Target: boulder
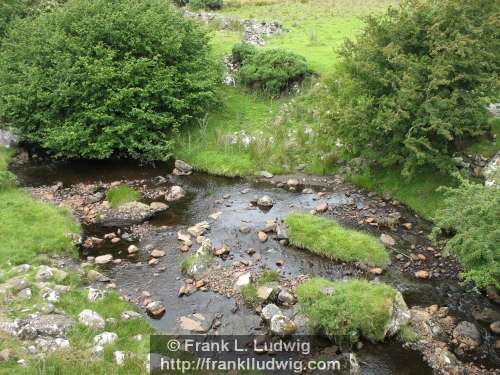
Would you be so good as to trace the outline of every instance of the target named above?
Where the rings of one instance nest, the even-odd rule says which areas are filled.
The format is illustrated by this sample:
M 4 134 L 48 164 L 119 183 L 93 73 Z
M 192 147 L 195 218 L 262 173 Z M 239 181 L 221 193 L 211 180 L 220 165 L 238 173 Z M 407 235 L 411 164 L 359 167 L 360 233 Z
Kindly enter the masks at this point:
M 381 233 L 380 239 L 383 244 L 387 246 L 393 246 L 396 244 L 396 240 L 395 242 L 394 238 L 387 234 L 383 233 L 382 235 Z
M 462 345 L 468 348 L 474 348 L 480 345 L 481 341 L 481 336 L 479 331 L 473 323 L 465 321 L 462 321 L 457 325 L 453 331 L 453 337 Z
M 165 197 L 165 199 L 169 202 L 173 202 L 181 199 L 185 197 L 186 193 L 182 187 L 178 186 L 172 186 L 169 190 Z
M 260 207 L 267 208 L 271 208 L 274 204 L 274 202 L 272 198 L 266 195 L 265 195 L 257 199 L 257 205 Z
M 159 212 L 166 210 L 169 207 L 165 204 L 160 202 L 154 202 L 149 205 L 139 202 L 130 202 L 124 204 L 117 208 L 103 208 L 97 215 L 97 223 L 106 227 L 119 227 L 128 226 L 141 223 L 149 219 Z
M 128 253 L 130 254 L 134 254 L 138 252 L 139 250 L 139 248 L 135 245 L 130 245 L 127 250 Z
M 114 354 L 115 362 L 118 366 L 122 366 L 124 364 L 125 360 L 125 353 L 122 351 L 116 351 L 112 354 Z
M 268 304 L 262 308 L 261 315 L 262 319 L 267 322 L 269 322 L 273 316 L 278 315 L 282 315 L 282 312 L 280 308 L 274 304 Z
M 95 344 L 99 346 L 103 346 L 108 344 L 112 344 L 118 339 L 118 335 L 116 333 L 112 332 L 104 332 L 100 334 L 96 336 L 95 336 L 93 340 Z
M 259 286 L 257 289 L 257 297 L 260 302 L 266 302 L 271 296 L 274 290 L 272 287 L 266 286 Z
M 8 148 L 16 146 L 18 142 L 18 138 L 17 135 L 15 135 L 13 131 L 6 129 L 0 129 L 0 146 Z
M 89 302 L 95 302 L 95 301 L 103 299 L 105 297 L 106 293 L 104 290 L 98 289 L 91 287 L 90 287 L 88 291 L 88 293 L 87 297 Z
M 158 301 L 154 301 L 149 303 L 146 307 L 146 311 L 154 318 L 161 318 L 165 312 L 166 311 L 165 307 L 162 302 Z
M 196 238 L 197 237 L 202 236 L 210 227 L 209 223 L 205 221 L 198 223 L 193 226 L 189 227 L 187 230 L 188 233 Z
M 239 290 L 240 289 L 245 286 L 250 284 L 251 282 L 251 274 L 248 272 L 241 275 L 240 275 L 235 283 L 235 289 Z
M 33 314 L 19 321 L 19 328 L 17 335 L 22 339 L 33 339 L 39 336 L 61 337 L 66 335 L 73 326 L 74 324 L 73 320 L 65 315 L 57 314 L 43 315 Z
M 269 328 L 271 333 L 279 336 L 283 337 L 291 335 L 296 332 L 296 327 L 294 322 L 285 316 L 277 314 L 272 317 L 270 321 Z
M 182 174 L 191 174 L 193 170 L 193 167 L 184 161 L 179 159 L 177 160 L 175 160 L 175 168 Z
M 87 273 L 87 279 L 91 282 L 108 282 L 111 280 L 106 276 L 105 276 L 99 272 L 94 270 L 89 270 Z
M 101 316 L 97 313 L 91 310 L 88 309 L 84 309 L 79 315 L 79 322 L 84 325 L 92 329 L 99 330 L 103 330 L 105 326 L 105 321 L 102 316 Z
M 95 263 L 99 265 L 104 265 L 109 263 L 112 262 L 113 258 L 113 255 L 109 254 L 107 254 L 105 255 L 97 256 L 95 259 Z
M 411 315 L 410 311 L 405 302 L 401 293 L 397 291 L 393 300 L 390 310 L 390 318 L 384 329 L 386 338 L 394 335 L 405 325 L 410 321 Z
M 277 298 L 279 302 L 283 305 L 287 306 L 292 305 L 295 303 L 295 297 L 291 293 L 284 289 L 281 289 L 279 293 Z

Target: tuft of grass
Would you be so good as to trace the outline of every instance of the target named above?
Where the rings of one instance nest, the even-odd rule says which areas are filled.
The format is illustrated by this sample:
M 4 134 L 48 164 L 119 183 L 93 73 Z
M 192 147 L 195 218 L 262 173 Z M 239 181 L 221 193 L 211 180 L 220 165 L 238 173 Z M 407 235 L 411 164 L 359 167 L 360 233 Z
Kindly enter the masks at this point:
M 19 190 L 11 189 L 0 192 L 0 248 L 0 263 L 9 260 L 14 264 L 18 264 L 32 261 L 37 254 L 48 253 L 46 254 L 69 253 L 74 252 L 71 235 L 79 232 L 79 226 L 77 222 L 68 211 L 48 204 L 35 201 L 27 194 Z
M 8 165 L 11 157 L 12 155 L 12 150 L 0 146 L 0 172 L 3 171 L 7 170 Z
M 276 271 L 264 271 L 259 277 L 257 283 L 260 285 L 268 283 L 271 283 L 280 281 L 281 277 L 280 273 Z
M 385 334 L 385 327 L 391 317 L 390 310 L 396 291 L 388 285 L 381 283 L 370 283 L 364 280 L 341 281 L 335 282 L 320 278 L 314 278 L 305 282 L 296 289 L 296 294 L 302 311 L 308 318 L 312 328 L 341 343 L 346 341 L 351 342 L 356 340 L 360 335 L 374 341 L 383 341 Z
M 401 341 L 405 343 L 413 343 L 417 341 L 418 339 L 418 335 L 416 331 L 409 325 L 403 325 L 400 329 L 400 330 L 398 334 Z
M 255 307 L 258 303 L 259 302 L 257 296 L 257 289 L 255 285 L 253 284 L 250 284 L 243 286 L 240 291 L 241 294 L 244 301 L 247 305 L 251 307 Z
M 289 238 L 291 244 L 334 260 L 353 262 L 358 261 L 371 266 L 378 266 L 385 267 L 390 261 L 389 254 L 381 242 L 376 238 L 370 235 L 354 230 L 341 227 L 336 221 L 327 219 L 309 214 L 293 213 L 288 215 L 285 221 L 288 226 Z
M 136 191 L 132 188 L 127 185 L 123 184 L 112 188 L 107 192 L 107 199 L 111 204 L 112 208 L 116 208 L 126 203 L 137 201 L 140 197 L 140 193 Z

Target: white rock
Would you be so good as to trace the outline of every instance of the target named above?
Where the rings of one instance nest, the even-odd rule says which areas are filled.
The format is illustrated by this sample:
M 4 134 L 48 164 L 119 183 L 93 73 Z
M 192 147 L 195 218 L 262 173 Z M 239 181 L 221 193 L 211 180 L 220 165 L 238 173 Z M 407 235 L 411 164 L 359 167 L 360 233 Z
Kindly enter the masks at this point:
M 124 364 L 125 360 L 125 353 L 121 351 L 115 351 L 114 353 L 115 361 L 117 365 L 121 366 Z
M 90 287 L 88 291 L 88 301 L 91 302 L 95 302 L 95 301 L 103 299 L 105 296 L 106 292 L 103 290 Z
M 113 343 L 118 339 L 118 335 L 116 333 L 112 332 L 104 332 L 94 337 L 94 343 L 98 346 L 102 346 Z
M 113 257 L 111 254 L 107 254 L 105 255 L 99 256 L 95 258 L 95 263 L 98 264 L 106 264 L 110 263 L 113 259 Z
M 79 322 L 88 327 L 94 329 L 100 330 L 104 329 L 105 325 L 105 320 L 97 313 L 91 310 L 87 309 L 84 309 L 79 315 Z
M 250 271 L 239 276 L 235 284 L 235 288 L 238 289 L 240 289 L 245 286 L 250 284 L 251 282 L 251 276 Z

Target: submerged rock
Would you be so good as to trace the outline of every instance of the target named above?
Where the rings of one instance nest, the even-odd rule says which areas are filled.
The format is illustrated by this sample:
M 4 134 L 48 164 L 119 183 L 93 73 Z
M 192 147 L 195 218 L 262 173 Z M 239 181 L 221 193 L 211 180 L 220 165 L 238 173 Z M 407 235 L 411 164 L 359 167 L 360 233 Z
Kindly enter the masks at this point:
M 199 313 L 195 313 L 187 316 L 179 317 L 179 324 L 181 329 L 187 331 L 197 333 L 205 333 L 209 331 L 212 325 L 212 321 L 208 319 L 203 315 Z

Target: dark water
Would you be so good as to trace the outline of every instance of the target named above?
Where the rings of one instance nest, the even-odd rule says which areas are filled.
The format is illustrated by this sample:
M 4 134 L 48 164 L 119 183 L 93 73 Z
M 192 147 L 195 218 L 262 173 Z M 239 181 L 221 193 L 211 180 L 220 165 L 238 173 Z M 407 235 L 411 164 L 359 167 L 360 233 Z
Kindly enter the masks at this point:
M 115 279 L 120 291 L 134 300 L 138 300 L 142 291 L 149 291 L 154 298 L 163 302 L 168 312 L 159 320 L 150 320 L 151 324 L 160 331 L 171 334 L 178 332 L 178 317 L 198 312 L 208 317 L 220 317 L 221 325 L 216 332 L 220 334 L 249 334 L 261 332 L 260 317 L 242 305 L 236 313 L 231 312 L 235 304 L 233 299 L 211 292 L 198 292 L 186 297 L 179 298 L 176 293 L 184 283 L 185 276 L 181 275 L 180 264 L 185 257 L 193 253 L 196 245 L 187 253 L 180 252 L 176 232 L 205 219 L 212 225 L 207 235 L 216 247 L 226 244 L 231 248 L 230 258 L 220 262 L 229 267 L 236 260 L 254 260 L 245 250 L 252 247 L 261 257 L 261 261 L 255 266 L 256 270 L 277 270 L 276 260 L 284 261 L 283 275 L 291 279 L 304 274 L 324 277 L 335 280 L 357 276 L 358 271 L 350 265 L 331 262 L 294 248 L 282 245 L 272 240 L 262 243 L 256 239 L 255 230 L 264 227 L 266 220 L 283 218 L 291 211 L 310 211 L 317 203 L 312 195 L 294 193 L 266 184 L 259 184 L 240 179 L 231 179 L 200 174 L 181 177 L 168 176 L 172 166 L 167 164 L 143 165 L 122 161 L 105 162 L 65 162 L 42 164 L 30 164 L 13 168 L 24 186 L 50 185 L 60 181 L 66 186 L 77 183 L 111 182 L 117 180 L 144 180 L 148 183 L 158 176 L 168 177 L 168 184 L 180 184 L 189 194 L 181 201 L 169 204 L 170 209 L 150 221 L 157 229 L 142 239 L 138 247 L 150 245 L 167 252 L 156 267 L 147 266 L 147 254 L 142 253 L 136 259 L 108 268 L 108 274 Z M 474 298 L 457 287 L 440 282 L 416 282 L 398 271 L 392 270 L 383 277 L 384 281 L 391 283 L 402 291 L 409 305 L 446 305 L 458 315 L 468 316 L 472 304 L 478 304 L 476 293 Z M 403 348 L 398 343 L 386 343 L 377 345 L 366 345 L 357 354 L 365 374 L 432 374 L 431 370 L 422 359 L 420 354 Z M 342 192 L 331 191 L 321 199 L 331 206 L 350 204 L 353 200 Z M 270 211 L 263 211 L 249 204 L 253 196 L 270 195 L 276 203 Z M 103 253 L 113 251 L 116 257 L 125 257 L 124 250 L 128 243 L 102 249 Z M 101 235 L 110 230 L 94 226 L 84 228 L 88 235 Z M 494 352 L 483 363 L 493 367 L 498 359 Z M 252 227 L 250 234 L 241 234 L 238 229 L 242 223 Z M 218 220 L 209 220 L 209 215 L 216 212 L 222 212 Z M 242 195 L 241 190 L 249 188 L 251 192 Z M 294 310 L 290 309 L 284 313 L 292 315 Z

